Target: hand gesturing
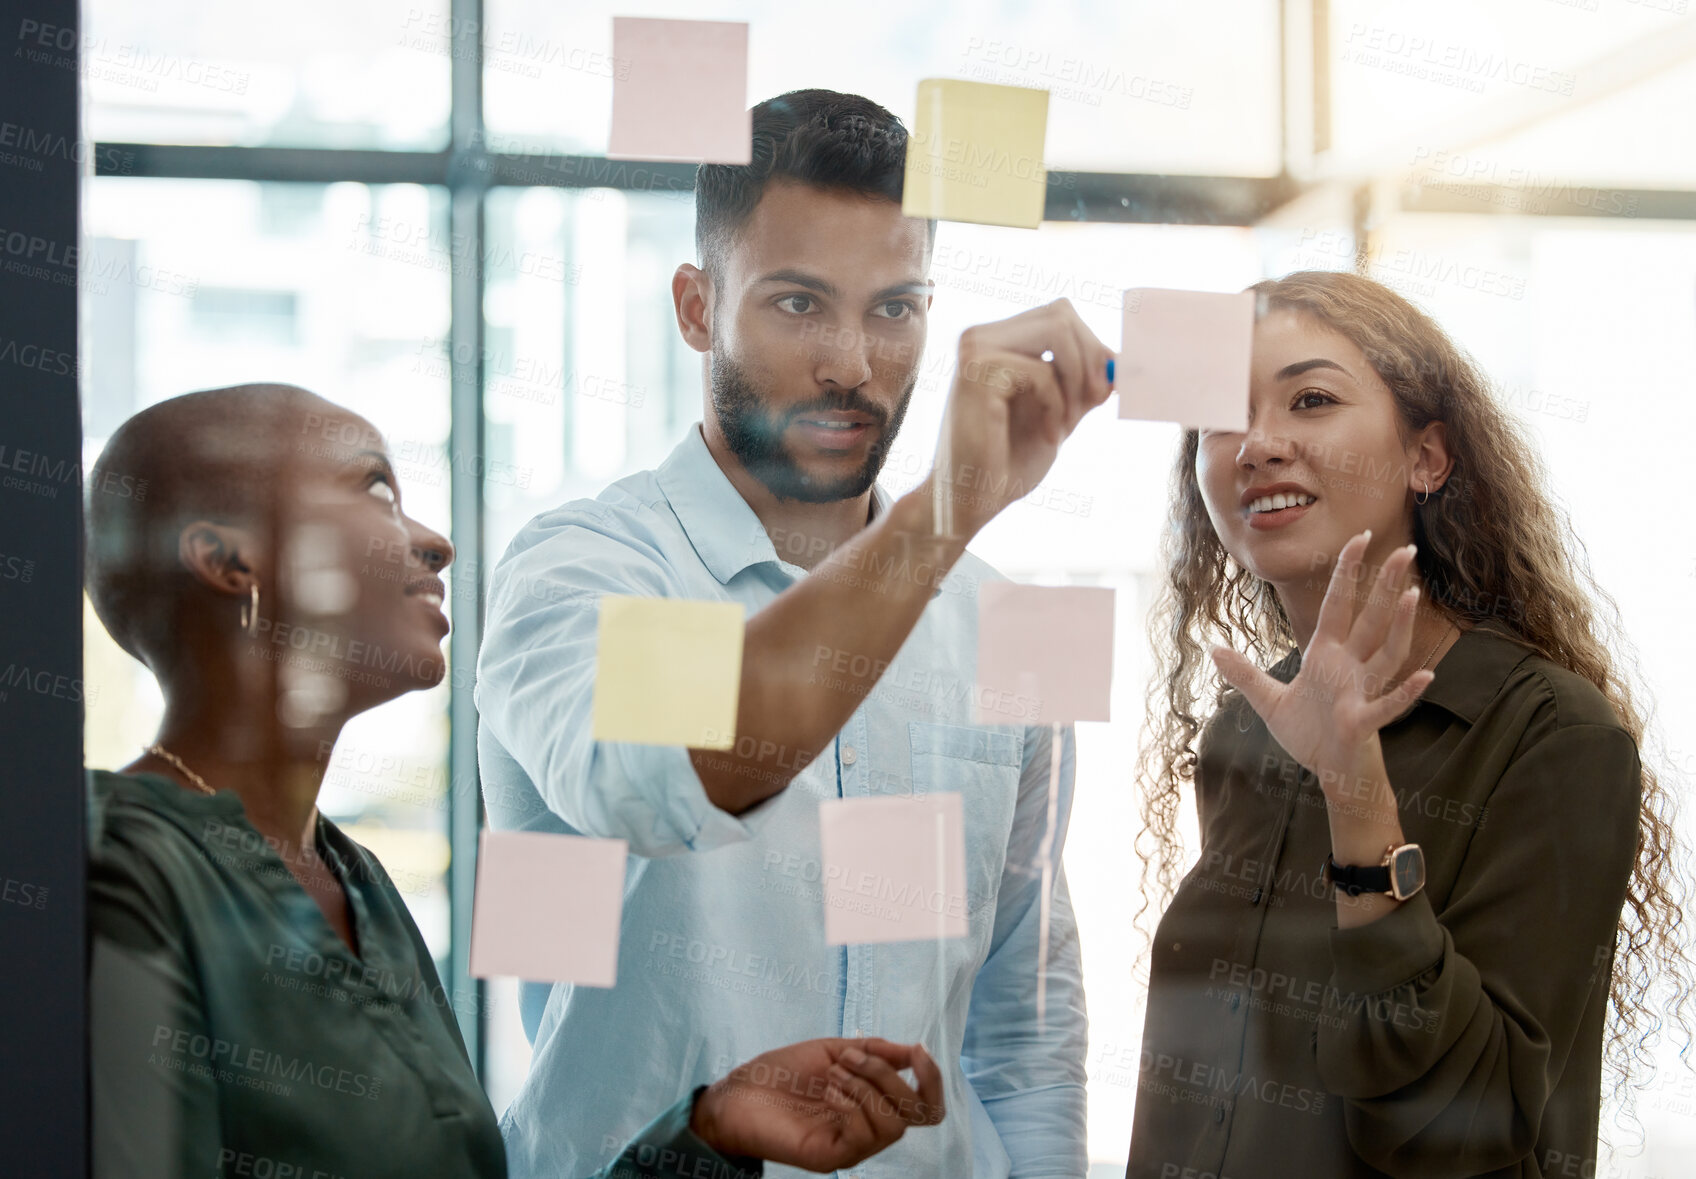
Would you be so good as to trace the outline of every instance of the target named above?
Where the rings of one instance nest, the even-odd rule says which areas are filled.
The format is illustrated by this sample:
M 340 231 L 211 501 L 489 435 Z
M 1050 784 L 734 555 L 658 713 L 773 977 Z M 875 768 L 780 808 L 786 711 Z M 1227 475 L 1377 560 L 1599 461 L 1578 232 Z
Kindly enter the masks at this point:
M 1338 555 L 1311 640 L 1304 651 L 1299 672 L 1288 685 L 1280 682 L 1233 649 L 1214 647 L 1210 651 L 1223 677 L 1241 692 L 1265 723 L 1270 734 L 1294 759 L 1326 780 L 1324 770 L 1354 765 L 1360 749 L 1429 685 L 1435 672 L 1418 669 L 1392 688 L 1389 679 L 1407 661 L 1419 591 L 1408 583 L 1415 553 L 1411 544 L 1394 551 L 1384 563 L 1363 608 L 1351 619 L 1351 571 L 1357 568 L 1370 540 L 1370 530 L 1351 538 Z
M 909 1127 L 940 1124 L 945 1113 L 941 1070 L 923 1048 L 874 1038 L 859 1040 L 832 1038 L 797 1042 L 756 1057 L 708 1088 L 697 1103 L 691 1123 L 699 1137 L 723 1153 L 757 1157 L 818 1172 L 829 1172 L 854 1165 L 899 1140 Z M 898 1073 L 903 1068 L 912 1068 L 918 1088 L 911 1088 Z

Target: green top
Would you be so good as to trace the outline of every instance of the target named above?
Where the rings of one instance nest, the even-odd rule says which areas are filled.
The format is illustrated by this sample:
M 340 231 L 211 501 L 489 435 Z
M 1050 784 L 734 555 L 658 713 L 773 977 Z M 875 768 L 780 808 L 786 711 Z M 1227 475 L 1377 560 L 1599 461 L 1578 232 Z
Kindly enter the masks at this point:
M 1596 1172 L 1602 1045 L 1615 934 L 1635 853 L 1640 789 L 1638 749 L 1596 687 L 1516 642 L 1502 624 L 1489 620 L 1460 635 L 1421 697 L 1379 733 L 1406 840 L 1422 845 L 1429 875 L 1425 889 L 1373 923 L 1339 931 L 1333 895 L 1320 870 L 1330 848 L 1327 807 L 1313 774 L 1291 760 L 1239 693 L 1232 692 L 1199 737 L 1196 779 L 1202 854 L 1157 928 L 1142 1053 L 1107 1063 L 1137 1087 L 1128 1179 L 1207 1174 L 1247 1179 L 1293 1176 L 1534 1179 Z M 1289 683 L 1301 665 L 1297 649 L 1269 671 Z
M 316 849 L 346 889 L 359 953 L 356 957 L 246 815 L 238 795 L 194 793 L 163 777 L 95 771 L 91 778 L 89 887 L 91 1071 L 94 1175 L 99 1179 L 239 1175 L 332 1179 L 387 1175 L 501 1178 L 507 1170 L 496 1118 L 469 1064 L 453 1010 L 424 943 L 392 881 L 373 855 L 320 815 Z M 715 1175 L 759 1174 L 759 1163 L 721 1158 L 687 1130 L 693 1094 L 659 1115 L 601 1175 L 629 1179 L 674 1172 L 682 1158 Z

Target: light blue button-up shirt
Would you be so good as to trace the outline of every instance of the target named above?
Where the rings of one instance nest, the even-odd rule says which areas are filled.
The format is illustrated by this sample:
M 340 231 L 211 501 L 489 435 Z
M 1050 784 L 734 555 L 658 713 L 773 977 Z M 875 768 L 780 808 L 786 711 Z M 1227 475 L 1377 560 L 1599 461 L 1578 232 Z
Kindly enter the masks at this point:
M 527 1080 L 501 1121 L 514 1178 L 554 1179 L 593 1172 L 661 1109 L 751 1057 L 793 1041 L 832 1035 L 923 1042 L 943 1067 L 948 1113 L 942 1126 L 910 1130 L 899 1143 L 848 1173 L 859 1178 L 1084 1176 L 1086 1021 L 1076 932 L 1063 871 L 1053 885 L 1044 1020 L 1036 1012 L 1041 884 L 1053 729 L 1022 724 L 1036 714 L 1033 700 L 982 694 L 1005 725 L 973 723 L 977 584 L 1000 576 L 970 554 L 957 563 L 886 673 L 828 748 L 776 796 L 735 817 L 710 803 L 684 749 L 598 741 L 590 733 L 599 598 L 603 593 L 736 601 L 753 615 L 807 572 L 781 558 L 759 520 L 712 458 L 697 424 L 662 466 L 534 518 L 515 538 L 493 575 L 476 691 L 481 776 L 492 827 L 622 838 L 630 842 L 615 988 L 524 983 L 520 1008 L 535 1051 Z M 941 792 L 963 795 L 969 934 L 965 937 L 842 947 L 825 944 L 819 825 L 820 800 Z M 1063 729 L 1053 861 L 1058 866 L 1072 796 L 1075 743 Z M 815 675 L 842 675 L 833 652 L 819 649 Z M 889 494 L 875 487 L 876 513 L 888 510 Z M 535 905 L 569 904 L 569 898 L 535 896 Z M 804 1173 L 768 1165 L 772 1177 Z

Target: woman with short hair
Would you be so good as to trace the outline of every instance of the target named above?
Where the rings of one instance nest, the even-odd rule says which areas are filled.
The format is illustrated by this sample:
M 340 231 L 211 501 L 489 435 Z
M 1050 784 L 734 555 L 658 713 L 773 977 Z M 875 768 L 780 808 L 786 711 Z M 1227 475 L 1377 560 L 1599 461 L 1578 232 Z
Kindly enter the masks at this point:
M 175 397 L 136 414 L 112 437 L 91 476 L 86 584 L 98 615 L 119 644 L 156 674 L 166 705 L 157 740 L 122 772 L 91 774 L 90 965 L 94 1173 L 100 1176 L 505 1176 L 505 1152 L 494 1114 L 468 1061 L 451 1000 L 395 885 L 378 861 L 317 810 L 327 752 L 351 716 L 443 679 L 444 571 L 455 555 L 447 538 L 407 516 L 381 435 L 363 419 L 298 387 L 244 386 Z M 759 1173 L 761 1156 L 822 1171 L 852 1165 L 941 1114 L 941 1074 L 921 1048 L 875 1040 L 813 1040 L 769 1052 L 659 1114 L 603 1175 Z

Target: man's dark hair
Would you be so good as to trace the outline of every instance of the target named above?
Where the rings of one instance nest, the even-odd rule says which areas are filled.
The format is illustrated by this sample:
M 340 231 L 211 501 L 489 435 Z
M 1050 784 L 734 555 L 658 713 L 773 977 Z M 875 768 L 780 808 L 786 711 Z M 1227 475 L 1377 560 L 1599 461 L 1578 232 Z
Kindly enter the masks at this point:
M 704 164 L 698 170 L 696 180 L 696 245 L 703 268 L 711 274 L 737 232 L 746 225 L 770 181 L 783 177 L 825 189 L 848 191 L 901 202 L 908 132 L 901 122 L 886 109 L 864 97 L 822 89 L 797 90 L 761 102 L 752 109 L 752 157 L 748 165 Z M 935 220 L 926 222 L 930 240 L 934 241 Z

